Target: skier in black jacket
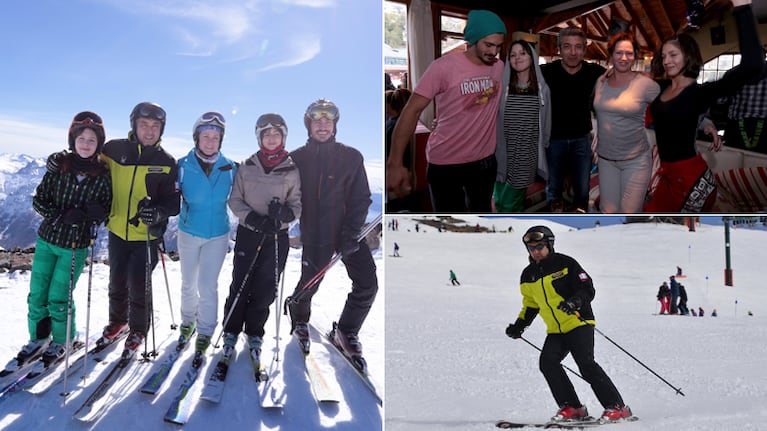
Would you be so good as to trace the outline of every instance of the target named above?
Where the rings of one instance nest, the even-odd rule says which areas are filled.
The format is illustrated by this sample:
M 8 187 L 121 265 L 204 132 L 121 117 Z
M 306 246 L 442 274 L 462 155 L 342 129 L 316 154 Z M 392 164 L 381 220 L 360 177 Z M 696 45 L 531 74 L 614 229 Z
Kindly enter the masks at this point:
M 372 201 L 362 154 L 357 150 L 336 141 L 336 128 L 340 115 L 337 106 L 329 100 L 319 99 L 308 106 L 304 119 L 309 136 L 306 144 L 290 154 L 301 174 L 302 208 L 300 223 L 302 249 L 302 273 L 294 297 L 310 279 L 328 264 L 335 252 L 342 253 L 342 259 L 352 283 L 352 291 L 348 297 L 338 322 L 333 324 L 332 335 L 336 344 L 351 358 L 362 358 L 362 348 L 357 335 L 374 301 L 378 288 L 375 264 L 366 241 L 356 241 L 367 218 L 368 208 Z M 308 324 L 311 312 L 311 299 L 319 286 L 319 281 L 296 302 L 289 301 L 289 308 L 292 321 L 292 330 L 305 352 L 309 352 L 309 339 Z

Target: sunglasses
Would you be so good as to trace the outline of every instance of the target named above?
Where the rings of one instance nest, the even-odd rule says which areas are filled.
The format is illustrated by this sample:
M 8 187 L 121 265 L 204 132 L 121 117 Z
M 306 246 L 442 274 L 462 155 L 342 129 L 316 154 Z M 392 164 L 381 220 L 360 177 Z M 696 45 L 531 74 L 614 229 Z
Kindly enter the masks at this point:
M 319 120 L 324 117 L 330 120 L 336 120 L 339 116 L 339 112 L 337 108 L 333 106 L 320 106 L 311 107 L 307 113 L 307 115 L 313 120 Z
M 535 231 L 534 232 L 530 232 L 524 235 L 523 240 L 526 243 L 534 241 L 540 241 L 544 239 L 545 235 L 543 232 L 539 232 Z
M 103 127 L 103 122 L 102 118 L 98 115 L 94 113 L 89 111 L 85 111 L 80 113 L 75 116 L 73 120 L 72 125 L 91 125 Z
M 200 118 L 200 124 L 214 123 L 216 122 L 221 125 L 225 125 L 226 121 L 223 115 L 217 112 L 205 112 Z
M 527 249 L 530 251 L 534 251 L 535 250 L 539 251 L 546 247 L 547 247 L 547 245 L 542 243 L 541 244 L 533 245 L 527 245 Z
M 166 113 L 161 107 L 153 105 L 148 104 L 144 104 L 139 108 L 138 112 L 138 116 L 144 118 L 149 118 L 157 120 L 164 122 L 166 117 Z
M 264 114 L 259 117 L 256 124 L 257 128 L 262 129 L 267 127 L 271 125 L 272 127 L 279 128 L 286 126 L 284 119 L 280 115 L 274 114 Z

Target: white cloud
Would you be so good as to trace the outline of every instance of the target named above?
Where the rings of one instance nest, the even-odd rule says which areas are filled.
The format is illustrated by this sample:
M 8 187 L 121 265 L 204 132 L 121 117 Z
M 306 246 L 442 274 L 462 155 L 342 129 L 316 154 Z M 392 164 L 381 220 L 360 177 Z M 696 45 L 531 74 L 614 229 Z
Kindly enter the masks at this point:
M 304 63 L 311 60 L 321 52 L 321 43 L 318 36 L 311 35 L 306 37 L 297 37 L 293 38 L 288 41 L 288 46 L 280 48 L 280 52 L 290 55 L 290 57 L 279 59 L 275 62 L 259 68 L 258 71 L 261 72 L 279 68 L 293 66 Z
M 67 128 L 63 127 L 56 127 L 45 124 L 31 122 L 9 117 L 0 117 L 0 153 L 21 153 L 36 157 L 46 156 L 67 147 Z

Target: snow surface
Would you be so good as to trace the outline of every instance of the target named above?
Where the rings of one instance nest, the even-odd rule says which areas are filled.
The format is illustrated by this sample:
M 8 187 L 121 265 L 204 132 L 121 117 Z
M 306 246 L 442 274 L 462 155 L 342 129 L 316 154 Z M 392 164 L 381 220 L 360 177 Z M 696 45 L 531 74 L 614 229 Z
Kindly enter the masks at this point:
M 84 383 L 79 381 L 80 373 L 68 381 L 68 389 L 73 391 L 62 406 L 61 387 L 53 388 L 42 396 L 19 391 L 0 403 L 0 430 L 70 429 L 77 430 L 210 430 L 217 429 L 260 430 L 382 430 L 383 409 L 344 361 L 321 345 L 313 344 L 313 356 L 331 361 L 330 373 L 341 382 L 342 398 L 338 405 L 319 406 L 313 398 L 299 349 L 289 334 L 290 324 L 288 317 L 283 315 L 280 326 L 283 366 L 287 394 L 283 412 L 261 409 L 250 361 L 241 353 L 230 368 L 222 403 L 216 406 L 197 399 L 203 383 L 212 370 L 213 348 L 209 349 L 204 369 L 193 390 L 195 405 L 188 423 L 182 427 L 163 422 L 163 417 L 191 361 L 193 349 L 187 349 L 156 396 L 140 393 L 139 389 L 175 342 L 179 332 L 170 330 L 171 321 L 180 322 L 180 265 L 165 258 L 173 308 L 172 318 L 161 262 L 153 272 L 153 284 L 157 343 L 160 354 L 153 364 L 135 363 L 112 389 L 109 411 L 95 422 L 84 424 L 72 418 L 72 414 L 92 391 L 106 366 L 91 361 L 89 379 Z M 0 359 L 8 361 L 28 339 L 26 316 L 30 272 L 0 274 L 0 312 L 5 323 L 0 326 Z M 312 322 L 326 329 L 338 318 L 351 285 L 341 261 L 328 272 L 313 300 Z M 382 385 L 384 368 L 384 291 L 382 281 L 378 297 L 360 333 L 370 372 Z M 89 334 L 100 332 L 108 317 L 108 267 L 96 263 L 93 270 Z M 87 266 L 75 289 L 78 331 L 86 333 L 88 275 Z M 291 293 L 300 276 L 300 250 L 291 249 L 285 274 L 284 295 Z M 228 292 L 232 271 L 232 253 L 228 253 L 219 278 L 219 303 L 221 311 Z M 275 317 L 274 306 L 266 328 L 267 333 L 261 360 L 268 366 L 274 354 Z M 379 280 L 383 280 L 382 250 L 374 250 Z M 115 361 L 122 349 L 121 345 L 106 357 L 106 362 Z M 237 347 L 242 350 L 245 343 L 241 338 Z M 218 315 L 223 320 L 223 310 Z
M 700 225 L 694 234 L 684 226 L 661 224 L 632 224 L 577 230 L 555 225 L 556 250 L 575 257 L 593 278 L 597 294 L 593 303 L 598 329 L 687 395 L 681 396 L 599 334 L 595 333 L 595 358 L 610 376 L 639 421 L 609 426 L 610 430 L 738 431 L 767 429 L 767 377 L 764 372 L 767 349 L 767 291 L 762 273 L 767 232 L 741 228 L 731 232 L 734 287 L 724 286 L 723 271 L 725 263 L 723 226 Z M 531 225 L 553 223 L 532 219 L 489 219 L 466 216 L 467 224 L 496 225 L 499 231 L 513 225 L 514 233 L 442 233 L 421 223 L 416 234 L 413 219 L 399 216 L 399 231 L 385 231 L 385 248 L 391 251 L 396 240 L 401 258 L 386 257 L 386 374 L 387 400 L 385 424 L 386 431 L 455 430 L 490 430 L 498 419 L 544 422 L 558 409 L 538 368 L 538 352 L 526 343 L 506 337 L 504 328 L 515 320 L 522 306 L 518 280 L 528 258 L 520 235 Z M 683 267 L 690 308 L 703 307 L 706 317 L 653 315 L 661 309 L 655 297 L 660 284 L 676 271 L 676 265 Z M 589 386 L 577 377 L 570 375 L 578 394 L 593 416 L 603 411 Z M 525 333 L 525 338 L 542 347 L 546 327 L 538 317 Z M 450 286 L 448 271 L 453 268 L 462 286 Z M 563 363 L 576 371 L 577 367 L 569 356 Z M 718 310 L 718 317 L 709 316 L 713 307 Z

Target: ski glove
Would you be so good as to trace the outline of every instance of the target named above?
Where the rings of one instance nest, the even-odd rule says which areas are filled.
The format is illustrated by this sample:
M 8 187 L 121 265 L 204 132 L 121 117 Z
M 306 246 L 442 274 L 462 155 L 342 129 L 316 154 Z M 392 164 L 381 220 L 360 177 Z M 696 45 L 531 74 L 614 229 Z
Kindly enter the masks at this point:
M 568 314 L 574 314 L 580 309 L 583 304 L 583 302 L 581 298 L 577 296 L 574 296 L 569 299 L 561 302 L 557 308 Z
M 72 225 L 80 225 L 84 223 L 86 218 L 86 213 L 82 210 L 78 208 L 70 208 L 63 213 L 60 220 L 63 224 Z
M 47 160 L 46 167 L 46 171 L 54 174 L 58 174 L 60 172 L 61 166 L 65 156 L 67 155 L 67 151 L 59 151 L 61 152 L 54 153 L 49 156 Z
M 146 205 L 139 211 L 138 215 L 142 222 L 148 226 L 153 226 L 159 224 L 164 221 L 166 217 L 160 209 L 156 207 Z
M 278 203 L 280 202 L 276 200 L 272 200 L 269 205 L 268 210 L 269 217 L 282 223 L 289 223 L 295 219 L 294 213 L 290 207 L 284 204 Z
M 87 219 L 92 222 L 101 222 L 108 216 L 108 212 L 99 202 L 91 201 L 86 204 L 86 211 Z
M 268 216 L 259 214 L 252 210 L 246 217 L 244 223 L 245 227 L 255 232 L 260 232 L 266 234 L 273 234 L 279 231 L 280 222 L 271 218 Z
M 505 331 L 507 336 L 513 339 L 517 339 L 521 338 L 523 333 L 526 328 L 525 324 L 521 319 L 517 319 L 514 324 L 509 324 Z

